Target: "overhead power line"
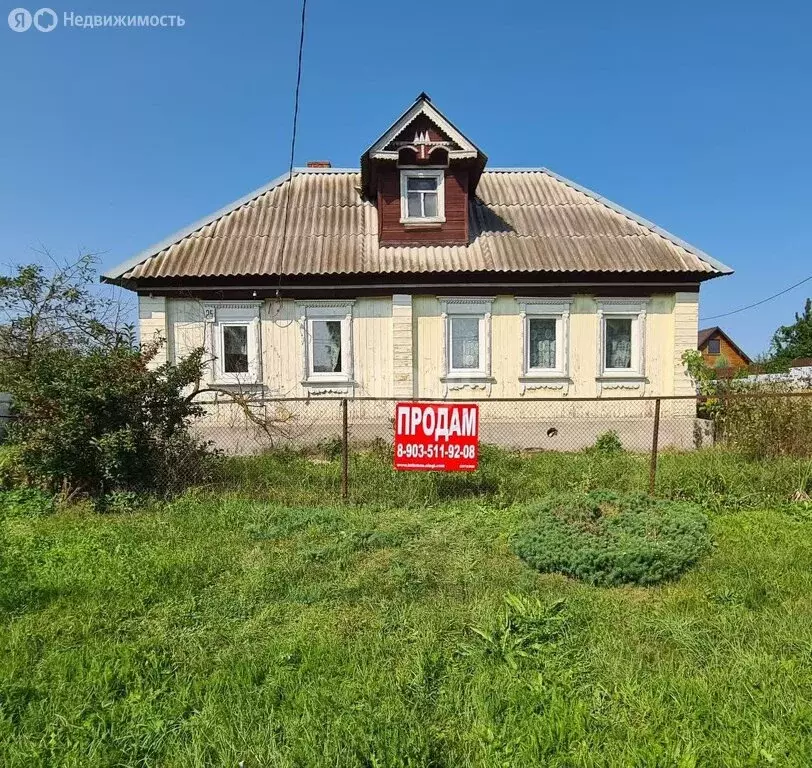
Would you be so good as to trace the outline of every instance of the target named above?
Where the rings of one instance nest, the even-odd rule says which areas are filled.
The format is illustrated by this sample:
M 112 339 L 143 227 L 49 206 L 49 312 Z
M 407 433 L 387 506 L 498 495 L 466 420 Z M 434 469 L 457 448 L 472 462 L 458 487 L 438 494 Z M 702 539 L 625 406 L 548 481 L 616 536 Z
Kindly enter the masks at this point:
M 286 185 L 286 192 L 282 236 L 279 261 L 279 281 L 276 292 L 277 299 L 279 298 L 282 281 L 288 228 L 292 181 L 298 122 L 299 105 L 305 31 L 307 0 L 302 0 L 296 83 L 295 92 L 290 151 L 288 179 Z
M 736 314 L 753 308 L 759 306 L 783 295 L 803 284 L 812 280 L 812 275 L 811 275 L 777 293 L 759 301 L 737 309 L 728 312 L 702 318 L 700 318 L 700 322 L 721 318 Z

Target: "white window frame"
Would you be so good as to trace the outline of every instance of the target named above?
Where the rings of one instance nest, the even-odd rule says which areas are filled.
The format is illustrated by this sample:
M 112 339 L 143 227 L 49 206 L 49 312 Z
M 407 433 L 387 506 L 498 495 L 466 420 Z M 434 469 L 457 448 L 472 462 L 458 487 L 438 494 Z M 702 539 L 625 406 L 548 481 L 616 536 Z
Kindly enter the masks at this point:
M 455 380 L 470 381 L 491 380 L 491 320 L 492 298 L 464 297 L 448 297 L 441 300 L 444 335 L 442 380 L 447 381 Z M 479 366 L 475 369 L 453 369 L 452 364 L 452 318 L 473 317 L 479 320 Z
M 444 191 L 445 169 L 438 169 L 406 168 L 400 170 L 401 223 L 414 225 L 442 223 L 446 221 L 445 216 L 445 196 Z M 437 178 L 437 217 L 410 217 L 408 211 L 408 178 Z
M 353 309 L 354 301 L 328 301 L 297 302 L 302 341 L 302 384 L 306 386 L 341 385 L 346 386 L 353 384 L 354 369 L 353 358 Z M 341 323 L 341 372 L 317 372 L 313 370 L 313 321 L 337 321 Z
M 261 383 L 261 331 L 260 314 L 261 302 L 215 302 L 204 304 L 205 346 L 212 354 L 212 360 L 209 366 L 209 380 L 211 384 L 227 386 L 253 386 Z M 225 326 L 242 326 L 247 328 L 248 372 L 228 372 L 224 370 L 224 340 L 223 335 Z
M 517 298 L 522 324 L 522 380 L 553 379 L 563 380 L 569 378 L 569 328 L 571 300 L 532 298 Z M 531 319 L 553 319 L 556 324 L 556 368 L 531 368 L 530 363 L 530 323 Z
M 645 378 L 645 332 L 648 301 L 632 299 L 603 299 L 598 302 L 597 318 L 598 322 L 598 342 L 597 346 L 598 356 L 598 379 L 641 380 Z M 606 319 L 627 319 L 631 321 L 631 368 L 608 368 L 605 363 L 606 339 Z

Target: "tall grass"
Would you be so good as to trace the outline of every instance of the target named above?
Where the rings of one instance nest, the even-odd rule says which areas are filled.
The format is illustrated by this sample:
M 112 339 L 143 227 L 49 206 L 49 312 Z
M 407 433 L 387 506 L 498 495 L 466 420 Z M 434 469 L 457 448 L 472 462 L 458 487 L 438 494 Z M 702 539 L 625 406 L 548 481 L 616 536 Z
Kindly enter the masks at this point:
M 528 501 L 551 492 L 604 490 L 648 492 L 650 459 L 644 454 L 588 452 L 571 453 L 547 452 L 528 454 L 513 453 L 490 446 L 482 446 L 479 469 L 474 473 L 397 472 L 392 469 L 391 456 L 385 448 L 352 451 L 349 470 L 350 501 L 391 506 L 421 507 L 451 500 L 479 499 L 500 507 Z M 695 501 L 717 512 L 781 505 L 812 492 L 812 460 L 783 457 L 761 462 L 720 448 L 688 452 L 664 452 L 659 456 L 656 491 L 660 497 Z M 292 503 L 319 503 L 340 498 L 341 460 L 302 452 L 282 451 L 249 458 L 233 458 L 226 461 L 216 489 L 234 494 Z

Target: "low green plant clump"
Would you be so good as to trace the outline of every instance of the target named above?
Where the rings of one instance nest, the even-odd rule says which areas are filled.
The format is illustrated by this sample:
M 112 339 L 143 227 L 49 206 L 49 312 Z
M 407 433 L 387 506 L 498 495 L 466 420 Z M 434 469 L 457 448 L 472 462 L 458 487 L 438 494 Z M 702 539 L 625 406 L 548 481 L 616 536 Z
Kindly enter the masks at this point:
M 587 450 L 601 454 L 610 455 L 615 455 L 623 452 L 624 449 L 620 438 L 616 430 L 609 430 L 598 436 L 594 445 Z
M 513 541 L 514 552 L 541 572 L 556 572 L 575 577 L 596 585 L 611 586 L 626 584 L 650 585 L 677 576 L 698 559 L 711 546 L 707 518 L 699 508 L 690 503 L 655 500 L 641 494 L 620 495 L 609 492 L 594 492 L 586 494 L 560 494 L 551 496 L 533 508 L 533 523 Z

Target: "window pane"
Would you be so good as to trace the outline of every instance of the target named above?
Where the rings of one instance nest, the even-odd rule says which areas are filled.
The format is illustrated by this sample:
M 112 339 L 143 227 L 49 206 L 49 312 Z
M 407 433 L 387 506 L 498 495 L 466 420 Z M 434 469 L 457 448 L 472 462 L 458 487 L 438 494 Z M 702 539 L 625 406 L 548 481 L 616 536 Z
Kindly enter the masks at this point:
M 606 343 L 605 367 L 616 369 L 631 369 L 631 361 L 632 320 L 627 318 L 609 318 L 605 319 Z
M 407 191 L 436 191 L 438 179 L 436 178 L 407 177 Z
M 708 343 L 708 352 L 711 354 L 720 354 L 720 339 L 711 339 Z
M 557 365 L 556 346 L 556 320 L 549 318 L 530 318 L 529 323 L 529 368 L 555 369 Z
M 312 325 L 313 363 L 313 372 L 320 373 L 341 372 L 341 321 L 313 321 Z
M 248 373 L 248 327 L 241 325 L 224 325 L 223 330 L 223 371 L 227 373 Z
M 479 369 L 479 319 L 474 317 L 456 317 L 451 319 L 451 337 L 452 341 L 451 348 L 451 369 Z
M 437 193 L 426 193 L 424 196 L 424 215 L 427 217 L 437 217 Z
M 410 192 L 408 194 L 408 216 L 417 218 L 422 216 L 420 193 Z

